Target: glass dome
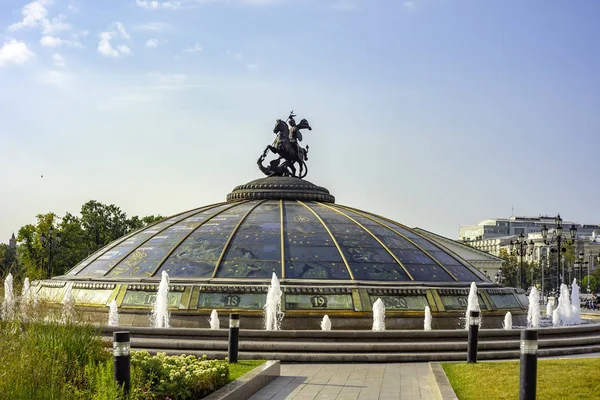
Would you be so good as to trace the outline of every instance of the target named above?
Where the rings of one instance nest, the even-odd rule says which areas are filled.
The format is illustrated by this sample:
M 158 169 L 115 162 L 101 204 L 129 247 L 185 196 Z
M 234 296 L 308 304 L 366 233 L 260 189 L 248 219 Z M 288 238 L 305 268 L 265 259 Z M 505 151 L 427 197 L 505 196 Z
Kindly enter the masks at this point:
M 294 281 L 303 280 L 389 282 L 444 284 L 455 282 L 491 282 L 466 261 L 405 226 L 378 215 L 337 204 L 327 190 L 303 180 L 300 186 L 295 178 L 264 178 L 236 188 L 228 197 L 229 201 L 203 207 L 172 216 L 111 243 L 76 266 L 67 273 L 67 278 L 89 280 L 159 280 L 162 272 L 166 271 L 172 280 L 203 281 L 269 279 L 274 272 L 280 279 Z

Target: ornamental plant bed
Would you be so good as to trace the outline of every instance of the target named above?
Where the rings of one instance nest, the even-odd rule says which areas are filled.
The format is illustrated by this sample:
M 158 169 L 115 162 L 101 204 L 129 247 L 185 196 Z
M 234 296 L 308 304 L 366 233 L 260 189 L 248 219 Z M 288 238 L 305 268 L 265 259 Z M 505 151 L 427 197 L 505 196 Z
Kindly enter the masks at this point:
M 140 351 L 132 354 L 132 392 L 130 397 L 134 399 L 146 400 L 163 399 L 169 398 L 175 400 L 199 399 L 213 392 L 228 383 L 263 363 L 265 361 L 243 361 L 237 364 L 230 364 L 222 360 L 209 360 L 204 356 L 200 358 L 190 355 L 168 356 L 164 353 L 159 353 L 155 356 L 151 356 L 147 351 Z
M 517 400 L 519 396 L 520 362 L 486 362 L 474 364 L 458 363 L 442 363 L 443 369 L 459 400 L 478 400 L 483 399 L 506 400 Z M 600 380 L 598 376 L 598 369 L 600 365 L 600 358 L 575 358 L 571 359 L 547 360 L 538 360 L 537 385 L 537 400 L 574 400 L 597 399 L 600 392 Z
M 0 395 L 0 399 L 23 400 L 51 399 L 72 400 L 107 400 L 124 399 L 122 391 L 114 381 L 112 350 L 103 343 L 96 328 L 88 324 L 39 319 L 23 324 L 17 320 L 0 322 Z M 131 389 L 127 400 L 182 400 L 202 398 L 265 362 L 263 361 L 242 361 L 237 364 L 230 364 L 225 360 L 209 360 L 205 357 L 185 356 L 167 356 L 163 353 L 152 357 L 146 352 L 133 352 L 131 363 Z

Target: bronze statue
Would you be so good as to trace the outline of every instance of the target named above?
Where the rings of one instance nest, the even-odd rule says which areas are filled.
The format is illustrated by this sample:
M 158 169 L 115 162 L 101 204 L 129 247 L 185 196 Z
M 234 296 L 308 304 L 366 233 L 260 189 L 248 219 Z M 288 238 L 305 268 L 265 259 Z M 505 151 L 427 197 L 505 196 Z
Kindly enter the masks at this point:
M 305 149 L 301 147 L 299 143 L 302 139 L 301 129 L 312 129 L 307 120 L 303 118 L 297 125 L 294 118 L 295 116 L 292 110 L 288 118 L 288 124 L 277 118 L 273 132 L 278 135 L 273 144 L 266 147 L 258 163 L 262 172 L 270 176 L 291 176 L 296 177 L 296 172 L 295 163 L 299 164 L 300 171 L 298 175 L 301 179 L 305 177 L 308 171 L 306 164 L 309 145 Z M 262 166 L 262 162 L 270 149 L 275 154 L 279 155 L 278 159 L 271 162 L 270 167 L 266 168 Z M 284 161 L 280 162 L 282 158 Z
M 290 166 L 288 161 L 281 162 L 281 156 L 277 159 L 270 161 L 268 167 L 266 167 L 262 164 L 266 156 L 265 153 L 258 158 L 257 164 L 259 168 L 265 175 L 270 176 L 292 176 L 291 171 L 290 173 L 289 166 Z

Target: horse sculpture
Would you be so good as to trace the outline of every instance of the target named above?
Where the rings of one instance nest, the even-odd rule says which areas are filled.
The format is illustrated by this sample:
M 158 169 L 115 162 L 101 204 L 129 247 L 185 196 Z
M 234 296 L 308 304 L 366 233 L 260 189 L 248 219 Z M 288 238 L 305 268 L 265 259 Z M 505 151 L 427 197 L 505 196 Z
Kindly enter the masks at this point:
M 273 130 L 277 137 L 272 145 L 268 145 L 263 152 L 263 159 L 269 150 L 284 159 L 287 167 L 291 170 L 291 175 L 295 177 L 296 173 L 295 163 L 299 164 L 300 171 L 298 177 L 303 179 L 308 171 L 305 161 L 307 160 L 308 146 L 305 150 L 297 143 L 302 140 L 302 135 L 299 129 L 307 129 L 312 130 L 307 120 L 303 119 L 296 125 L 293 119 L 293 114 L 290 114 L 290 122 L 292 126 L 291 130 L 283 120 L 278 119 Z

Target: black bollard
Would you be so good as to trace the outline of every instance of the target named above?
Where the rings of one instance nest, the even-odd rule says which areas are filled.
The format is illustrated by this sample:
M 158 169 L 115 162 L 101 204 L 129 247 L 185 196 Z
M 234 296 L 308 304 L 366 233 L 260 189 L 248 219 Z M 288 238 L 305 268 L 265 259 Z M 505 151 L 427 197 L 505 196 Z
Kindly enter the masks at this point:
M 240 323 L 239 314 L 230 314 L 229 325 L 229 332 L 228 353 L 229 363 L 237 363 L 238 359 L 239 339 L 239 331 Z
M 520 354 L 520 400 L 536 400 L 537 373 L 537 354 L 538 344 L 537 340 L 538 334 L 537 330 L 526 329 L 521 331 Z
M 118 385 L 123 387 L 124 393 L 126 396 L 129 392 L 130 388 L 130 332 L 126 331 L 120 331 L 118 332 L 113 332 L 113 344 L 114 366 L 114 378 Z
M 470 313 L 469 323 L 468 340 L 468 346 L 467 363 L 476 363 L 477 361 L 478 333 L 480 321 L 480 311 L 471 310 Z

